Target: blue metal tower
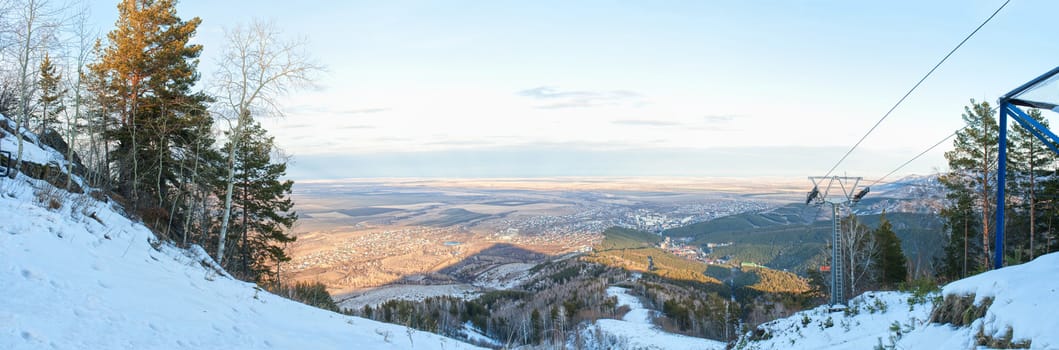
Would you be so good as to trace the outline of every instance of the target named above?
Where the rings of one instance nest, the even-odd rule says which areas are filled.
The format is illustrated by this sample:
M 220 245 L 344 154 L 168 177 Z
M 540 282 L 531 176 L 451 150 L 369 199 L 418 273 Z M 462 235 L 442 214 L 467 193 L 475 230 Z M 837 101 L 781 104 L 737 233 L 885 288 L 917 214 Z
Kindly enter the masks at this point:
M 1006 94 L 999 99 L 999 122 L 997 188 L 996 231 L 995 237 L 994 268 L 1003 268 L 1005 203 L 1004 194 L 1006 179 L 1007 120 L 1008 116 L 1059 155 L 1059 150 L 1056 146 L 1059 141 L 1059 136 L 1039 123 L 1022 110 L 1019 106 L 1032 108 L 1045 109 L 1059 112 L 1059 66 L 1022 85 Z

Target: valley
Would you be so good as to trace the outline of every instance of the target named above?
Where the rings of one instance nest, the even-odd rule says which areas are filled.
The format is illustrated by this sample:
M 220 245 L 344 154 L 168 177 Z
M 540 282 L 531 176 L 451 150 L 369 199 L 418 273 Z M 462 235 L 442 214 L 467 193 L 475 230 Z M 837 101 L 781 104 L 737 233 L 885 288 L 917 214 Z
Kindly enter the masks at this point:
M 280 268 L 286 279 L 324 284 L 340 308 L 350 314 L 462 338 L 482 335 L 483 346 L 496 346 L 491 341 L 538 344 L 562 342 L 521 326 L 530 312 L 548 312 L 556 319 L 555 303 L 563 304 L 567 323 L 576 324 L 623 316 L 612 306 L 606 286 L 623 285 L 661 312 L 654 324 L 669 332 L 724 341 L 732 341 L 738 324 L 755 325 L 785 316 L 819 302 L 822 286 L 808 279 L 807 273 L 826 264 L 826 249 L 831 227 L 829 211 L 802 203 L 805 184 L 797 181 L 755 180 L 744 183 L 720 179 L 575 179 L 424 180 L 418 179 L 389 179 L 312 182 L 299 185 L 295 193 L 301 219 L 295 229 L 298 240 L 288 248 L 293 259 Z M 940 223 L 935 213 L 942 196 L 931 184 L 935 177 L 911 177 L 877 187 L 874 194 L 854 209 L 863 225 L 877 226 L 884 212 L 901 238 L 914 273 L 928 273 L 940 246 Z M 544 322 L 539 327 L 562 331 L 564 324 Z M 717 313 L 730 308 L 741 310 L 729 319 Z
M 411 179 L 354 180 L 298 183 L 294 194 L 300 218 L 294 232 L 299 239 L 289 247 L 293 260 L 283 265 L 280 272 L 288 279 L 324 282 L 344 307 L 355 308 L 384 301 L 388 295 L 406 295 L 412 298 L 454 294 L 474 295 L 480 291 L 510 287 L 523 269 L 553 257 L 588 252 L 603 239 L 602 232 L 610 227 L 622 227 L 655 233 L 721 217 L 774 209 L 797 199 L 804 184 L 796 180 L 769 179 L 750 182 L 723 179 L 563 178 L 555 179 L 433 180 Z

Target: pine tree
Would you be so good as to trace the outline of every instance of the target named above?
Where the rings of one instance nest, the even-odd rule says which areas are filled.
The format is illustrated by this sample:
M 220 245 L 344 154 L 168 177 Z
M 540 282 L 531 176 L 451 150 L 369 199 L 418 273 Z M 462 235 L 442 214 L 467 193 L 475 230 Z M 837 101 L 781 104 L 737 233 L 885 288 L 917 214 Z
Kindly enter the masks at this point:
M 893 287 L 907 279 L 907 260 L 902 250 L 900 240 L 896 235 L 892 228 L 891 224 L 886 217 L 884 211 L 880 217 L 880 224 L 872 233 L 873 237 L 877 244 L 879 251 L 876 255 L 877 279 L 885 287 Z
M 954 142 L 954 149 L 944 154 L 951 171 L 940 179 L 949 192 L 967 192 L 971 194 L 981 224 L 977 228 L 977 233 L 981 238 L 982 253 L 980 257 L 982 266 L 989 266 L 990 256 L 990 233 L 993 228 L 991 218 L 995 210 L 995 197 L 996 175 L 993 171 L 997 165 L 998 147 L 998 126 L 992 109 L 988 102 L 976 103 L 972 98 L 971 106 L 965 107 L 965 112 L 962 116 L 967 126 L 957 133 Z
M 237 161 L 235 190 L 237 210 L 233 216 L 238 218 L 229 233 L 233 238 L 241 238 L 241 243 L 233 259 L 226 260 L 226 266 L 238 266 L 235 270 L 240 271 L 249 279 L 255 279 L 260 283 L 272 282 L 273 276 L 269 275 L 276 263 L 290 260 L 282 248 L 282 244 L 293 242 L 295 238 L 286 234 L 298 217 L 292 210 L 293 204 L 290 196 L 293 182 L 280 180 L 286 173 L 286 162 L 272 162 L 273 140 L 257 122 L 249 125 L 240 144 L 235 148 L 237 152 Z
M 62 75 L 52 63 L 50 55 L 46 53 L 40 65 L 40 78 L 38 82 L 40 96 L 39 101 L 40 109 L 37 121 L 39 127 L 37 135 L 45 135 L 45 131 L 51 128 L 55 128 L 59 121 L 59 116 L 65 108 L 62 100 L 68 90 L 61 87 Z
M 973 239 L 981 222 L 976 219 L 974 211 L 974 199 L 970 190 L 954 190 L 950 189 L 947 197 L 950 204 L 940 212 L 945 221 L 946 232 L 948 236 L 939 265 L 939 274 L 950 280 L 960 279 L 967 276 L 971 272 L 978 270 L 980 260 L 973 257 L 980 255 L 980 246 L 978 240 Z M 955 179 L 946 179 L 949 184 L 956 185 Z
M 188 154 L 187 149 L 199 135 L 191 131 L 208 119 L 205 106 L 208 99 L 204 93 L 190 91 L 200 75 L 195 71 L 202 46 L 189 43 L 201 21 L 198 17 L 185 22 L 176 15 L 175 0 L 123 0 L 118 4 L 119 14 L 115 29 L 108 34 L 108 46 L 104 48 L 99 62 L 91 65 L 90 69 L 101 78 L 112 99 L 108 112 L 113 112 L 116 119 L 106 136 L 117 141 L 117 148 L 109 155 L 118 168 L 118 189 L 136 208 L 146 204 L 163 208 L 170 188 L 179 182 L 176 172 L 179 168 L 179 161 L 174 154 Z
M 1016 253 L 1018 260 L 1031 260 L 1035 256 L 1037 233 L 1039 229 L 1047 229 L 1042 225 L 1043 221 L 1039 219 L 1042 213 L 1038 210 L 1041 202 L 1040 194 L 1041 180 L 1045 167 L 1053 162 L 1055 154 L 1041 141 L 1024 128 L 1015 126 L 1010 136 L 1008 159 L 1008 173 L 1007 180 L 1011 196 L 1016 196 L 1020 199 L 1016 201 L 1008 201 L 1011 211 L 1010 215 L 1012 224 L 1008 226 L 1010 232 L 1026 232 L 1026 236 L 1020 236 L 1016 234 L 1007 235 L 1005 245 L 1014 248 L 1022 247 L 1028 251 L 1028 257 Z M 1048 122 L 1037 109 L 1029 109 L 1028 115 L 1041 124 L 1048 128 Z

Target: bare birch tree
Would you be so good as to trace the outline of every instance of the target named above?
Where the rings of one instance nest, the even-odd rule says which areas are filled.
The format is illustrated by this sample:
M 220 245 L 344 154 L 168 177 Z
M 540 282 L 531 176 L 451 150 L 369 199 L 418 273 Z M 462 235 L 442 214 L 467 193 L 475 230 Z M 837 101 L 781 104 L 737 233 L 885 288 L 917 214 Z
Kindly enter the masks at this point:
M 843 223 L 843 228 L 844 236 L 840 246 L 842 247 L 843 255 L 847 262 L 847 270 L 846 275 L 849 280 L 849 289 L 851 296 L 855 296 L 858 292 L 858 284 L 861 284 L 872 277 L 875 266 L 875 256 L 878 251 L 877 244 L 869 229 L 862 224 L 858 223 L 854 215 L 850 215 Z
M 238 26 L 225 32 L 228 45 L 215 76 L 215 93 L 222 108 L 221 115 L 237 120 L 228 134 L 232 141 L 228 150 L 226 186 L 221 226 L 216 259 L 223 262 L 226 238 L 230 220 L 236 161 L 235 147 L 244 136 L 246 127 L 251 124 L 253 115 L 282 115 L 278 99 L 294 88 L 311 86 L 315 74 L 324 68 L 311 60 L 304 50 L 307 44 L 305 40 L 284 40 L 272 22 L 255 20 L 246 26 Z
M 18 142 L 18 147 L 13 175 L 21 170 L 24 147 L 23 140 L 20 136 L 23 128 L 28 128 L 28 121 L 33 108 L 32 101 L 36 91 L 36 81 L 37 73 L 34 69 L 36 62 L 54 39 L 55 32 L 61 23 L 59 19 L 62 9 L 56 8 L 47 0 L 23 0 L 14 2 L 12 9 L 14 20 L 11 32 L 15 45 L 18 74 L 18 110 L 16 122 L 16 138 Z
M 85 69 L 93 51 L 94 42 L 98 39 L 90 33 L 88 22 L 89 11 L 87 6 L 82 8 L 74 15 L 71 30 L 74 42 L 72 48 L 74 61 L 72 65 L 75 69 L 75 73 L 70 79 L 68 88 L 72 93 L 70 104 L 72 108 L 63 109 L 66 122 L 66 136 L 70 147 L 68 147 L 66 167 L 67 178 L 66 189 L 70 190 L 74 160 L 74 140 L 78 138 L 79 122 L 85 119 L 83 113 L 83 98 Z

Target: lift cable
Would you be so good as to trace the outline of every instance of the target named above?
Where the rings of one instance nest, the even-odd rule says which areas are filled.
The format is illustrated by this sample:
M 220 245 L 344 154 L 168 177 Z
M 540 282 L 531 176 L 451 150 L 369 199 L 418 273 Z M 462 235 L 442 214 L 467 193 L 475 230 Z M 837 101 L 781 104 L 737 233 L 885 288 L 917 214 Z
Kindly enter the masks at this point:
M 950 51 L 906 93 L 859 139 L 836 163 L 827 173 L 825 177 L 829 176 L 883 121 L 890 116 L 895 109 L 908 97 L 941 65 L 992 19 L 1005 7 L 1009 4 L 1011 0 L 1006 0 L 1000 7 L 995 10 L 992 14 Z
M 873 186 L 877 184 L 890 176 L 935 148 L 941 145 L 941 144 L 955 136 L 966 127 L 964 127 L 955 131 L 920 153 L 891 171 L 885 175 L 876 180 L 869 186 Z
M 896 168 L 885 175 L 877 179 L 868 186 L 873 186 L 881 182 L 901 169 L 919 158 L 948 140 L 955 136 L 960 132 L 969 127 L 967 125 L 956 130 L 952 133 L 947 136 L 918 154 L 909 160 L 900 165 Z M 995 106 L 997 107 L 992 108 L 989 113 L 991 114 L 999 110 L 999 106 Z

